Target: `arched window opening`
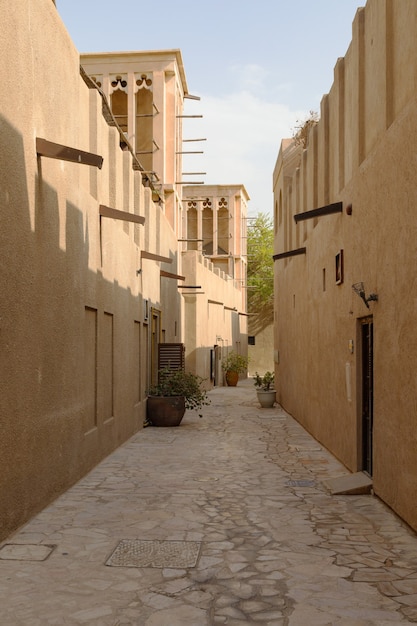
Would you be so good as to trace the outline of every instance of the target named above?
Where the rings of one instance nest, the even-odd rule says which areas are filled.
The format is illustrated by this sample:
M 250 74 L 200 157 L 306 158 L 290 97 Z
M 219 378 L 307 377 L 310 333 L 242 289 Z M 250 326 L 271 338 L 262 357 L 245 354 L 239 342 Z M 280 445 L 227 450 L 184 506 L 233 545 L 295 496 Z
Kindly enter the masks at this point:
M 230 250 L 230 232 L 229 234 L 230 216 L 229 211 L 227 207 L 227 201 L 223 198 L 219 201 L 218 220 L 218 247 L 217 254 L 222 255 L 228 255 Z
M 153 171 L 153 153 L 154 149 L 153 138 L 153 103 L 152 80 L 144 74 L 135 81 L 138 88 L 136 95 L 136 128 L 135 132 L 136 142 L 136 153 L 138 158 L 145 170 Z
M 127 93 L 119 89 L 118 89 L 112 93 L 111 98 L 111 108 L 116 121 L 123 132 L 127 135 L 128 129 L 128 98 Z
M 196 205 L 196 201 L 189 201 L 187 204 L 187 236 L 189 240 L 187 247 L 190 250 L 198 250 L 198 241 L 189 241 L 198 238 L 198 217 Z
M 213 255 L 213 217 L 212 204 L 211 200 L 208 198 L 203 201 L 202 224 L 203 252 L 207 255 Z

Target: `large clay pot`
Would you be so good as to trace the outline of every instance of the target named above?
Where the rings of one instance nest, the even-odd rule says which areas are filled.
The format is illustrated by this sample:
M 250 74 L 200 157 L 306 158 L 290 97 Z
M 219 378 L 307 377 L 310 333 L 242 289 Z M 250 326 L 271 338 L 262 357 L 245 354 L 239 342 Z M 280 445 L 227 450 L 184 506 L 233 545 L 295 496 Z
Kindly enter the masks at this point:
M 225 376 L 227 385 L 230 386 L 236 386 L 238 382 L 239 378 L 239 374 L 237 372 L 229 370 L 230 371 L 226 371 L 226 375 Z
M 147 399 L 147 419 L 153 426 L 162 427 L 172 427 L 179 426 L 185 413 L 185 398 L 182 396 L 164 397 L 160 396 L 149 396 Z

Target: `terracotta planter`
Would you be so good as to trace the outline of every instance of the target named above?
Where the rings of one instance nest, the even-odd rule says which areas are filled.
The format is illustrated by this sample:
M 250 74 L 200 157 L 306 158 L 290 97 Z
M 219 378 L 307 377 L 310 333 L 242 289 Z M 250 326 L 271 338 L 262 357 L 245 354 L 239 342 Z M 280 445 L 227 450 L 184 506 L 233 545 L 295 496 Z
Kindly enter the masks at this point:
M 237 372 L 228 370 L 230 371 L 227 371 L 225 376 L 227 385 L 230 386 L 236 386 L 238 382 L 239 378 L 239 374 Z
M 257 394 L 258 400 L 262 408 L 272 408 L 274 404 L 276 401 L 276 391 L 274 390 L 270 390 L 266 391 L 262 390 L 257 390 Z
M 162 427 L 174 427 L 179 426 L 185 413 L 185 398 L 181 396 L 166 397 L 160 396 L 149 396 L 147 399 L 147 419 L 153 426 Z

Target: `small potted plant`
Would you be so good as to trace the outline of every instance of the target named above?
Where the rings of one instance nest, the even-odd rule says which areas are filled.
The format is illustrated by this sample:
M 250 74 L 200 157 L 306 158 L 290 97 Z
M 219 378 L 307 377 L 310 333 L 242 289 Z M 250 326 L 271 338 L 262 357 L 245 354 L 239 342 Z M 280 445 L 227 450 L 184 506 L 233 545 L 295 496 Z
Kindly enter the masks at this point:
M 204 378 L 182 369 L 175 369 L 165 368 L 158 371 L 158 382 L 150 387 L 147 393 L 147 423 L 156 426 L 179 426 L 184 415 L 186 409 L 199 410 L 204 406 L 211 403 L 203 386 Z M 198 417 L 202 417 L 201 413 Z
M 246 369 L 248 365 L 249 358 L 234 351 L 230 351 L 223 359 L 221 364 L 222 368 L 225 373 L 226 382 L 228 386 L 236 386 L 239 379 L 239 374 L 243 373 Z
M 254 383 L 257 393 L 258 400 L 262 408 L 272 408 L 276 400 L 276 392 L 274 388 L 274 373 L 267 371 L 263 377 L 256 372 L 255 374 Z

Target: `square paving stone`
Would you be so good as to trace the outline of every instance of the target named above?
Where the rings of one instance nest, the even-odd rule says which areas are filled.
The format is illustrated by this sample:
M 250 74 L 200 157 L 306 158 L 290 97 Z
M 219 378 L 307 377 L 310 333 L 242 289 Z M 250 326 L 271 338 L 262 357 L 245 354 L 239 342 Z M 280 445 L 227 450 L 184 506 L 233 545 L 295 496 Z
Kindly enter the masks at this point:
M 118 545 L 106 563 L 107 566 L 124 567 L 131 567 L 170 568 L 181 569 L 195 567 L 199 554 L 201 542 L 173 541 L 141 540 L 125 539 L 120 541 Z
M 0 559 L 5 560 L 35 561 L 43 561 L 48 558 L 56 546 L 52 545 L 24 544 L 5 544 L 0 550 Z

